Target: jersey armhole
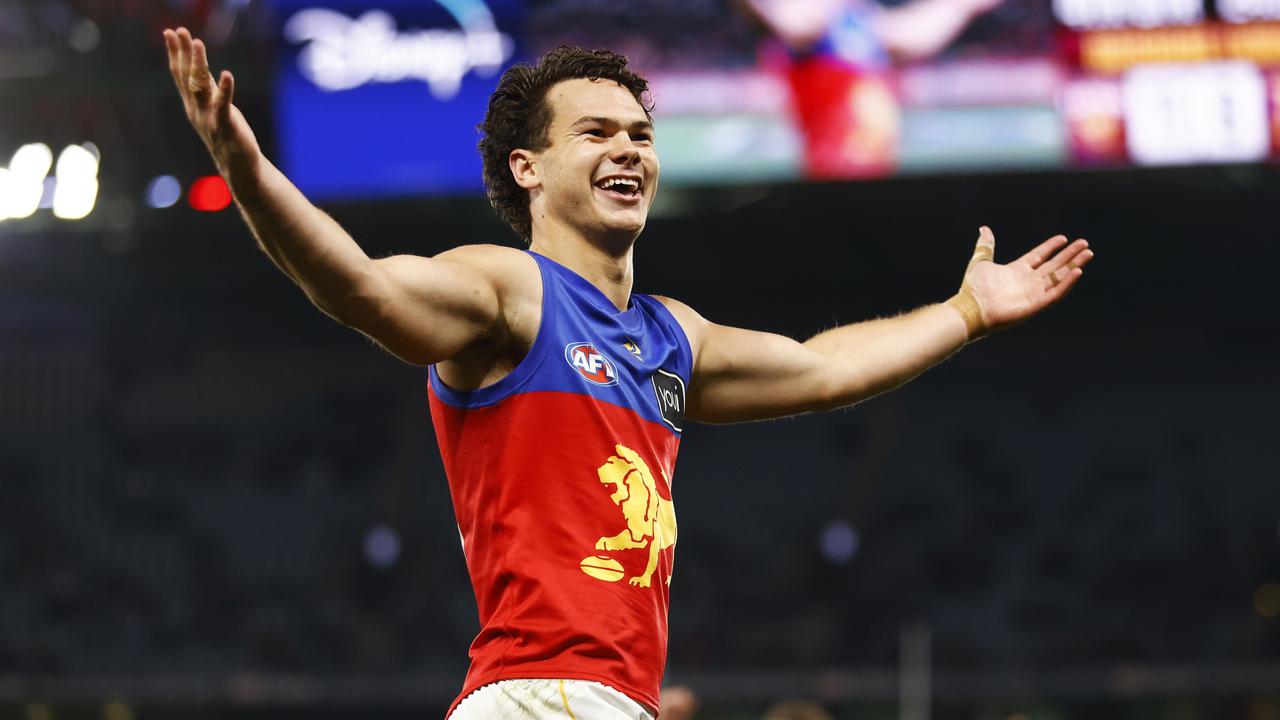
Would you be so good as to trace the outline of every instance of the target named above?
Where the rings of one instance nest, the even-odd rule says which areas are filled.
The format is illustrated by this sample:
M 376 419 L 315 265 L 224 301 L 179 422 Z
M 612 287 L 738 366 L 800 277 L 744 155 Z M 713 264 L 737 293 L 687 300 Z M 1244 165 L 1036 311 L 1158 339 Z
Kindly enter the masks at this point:
M 429 365 L 429 387 L 445 404 L 468 409 L 490 406 L 498 403 L 515 393 L 531 378 L 542 361 L 549 335 L 553 334 L 551 330 L 552 317 L 550 296 L 552 289 L 548 271 L 533 253 L 527 253 L 534 261 L 539 271 L 542 293 L 539 326 L 529 350 L 512 371 L 493 384 L 470 391 L 457 390 L 448 386 L 439 375 L 435 364 Z
M 692 382 L 693 360 L 691 344 L 683 326 L 676 317 L 664 303 L 651 295 L 645 295 L 665 318 L 674 328 L 674 332 L 679 349 L 683 366 L 686 370 L 684 380 L 686 387 Z

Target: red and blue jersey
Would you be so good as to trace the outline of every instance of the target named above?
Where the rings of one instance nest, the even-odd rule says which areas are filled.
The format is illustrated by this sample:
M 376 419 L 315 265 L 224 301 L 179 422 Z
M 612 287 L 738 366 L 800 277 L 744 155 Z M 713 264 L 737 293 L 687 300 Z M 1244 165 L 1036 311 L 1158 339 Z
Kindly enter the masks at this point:
M 554 678 L 594 680 L 611 686 L 655 710 L 666 656 L 668 600 L 677 530 L 670 487 L 682 429 L 692 358 L 687 338 L 673 315 L 653 297 L 634 293 L 623 312 L 586 279 L 546 257 L 531 252 L 539 267 L 543 289 L 541 324 L 530 351 L 511 373 L 493 385 L 465 393 L 447 387 L 432 366 L 429 384 L 430 406 L 478 607 L 481 630 L 470 648 L 471 664 L 460 699 L 481 686 L 506 678 Z

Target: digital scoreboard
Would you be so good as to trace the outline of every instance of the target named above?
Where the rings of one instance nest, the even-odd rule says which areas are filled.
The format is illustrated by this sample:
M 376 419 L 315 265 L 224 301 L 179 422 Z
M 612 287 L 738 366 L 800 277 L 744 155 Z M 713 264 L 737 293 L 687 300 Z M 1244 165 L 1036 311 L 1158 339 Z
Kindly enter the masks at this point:
M 317 200 L 482 192 L 477 126 L 501 71 L 563 43 L 625 52 L 650 82 L 664 184 L 718 184 L 1027 168 L 1111 167 L 1266 162 L 1280 154 L 1280 0 L 987 0 L 962 28 L 928 53 L 907 59 L 891 45 L 905 38 L 878 37 L 868 17 L 901 9 L 920 0 L 846 0 L 814 59 L 779 45 L 783 40 L 761 24 L 743 23 L 742 2 L 725 2 L 718 18 L 702 4 L 601 3 L 597 0 L 273 0 L 279 51 L 275 92 L 283 167 L 305 192 Z M 832 153 L 849 153 L 852 162 L 819 164 Z M 879 50 L 851 55 L 840 50 L 861 43 Z
M 1220 0 L 1208 4 L 1198 0 L 1054 0 L 1053 11 L 1064 28 L 1062 46 L 1072 71 L 1061 92 L 1060 106 L 1075 161 L 1081 164 L 1132 162 L 1141 165 L 1250 162 L 1267 160 L 1280 149 L 1275 103 L 1280 59 L 1280 0 Z

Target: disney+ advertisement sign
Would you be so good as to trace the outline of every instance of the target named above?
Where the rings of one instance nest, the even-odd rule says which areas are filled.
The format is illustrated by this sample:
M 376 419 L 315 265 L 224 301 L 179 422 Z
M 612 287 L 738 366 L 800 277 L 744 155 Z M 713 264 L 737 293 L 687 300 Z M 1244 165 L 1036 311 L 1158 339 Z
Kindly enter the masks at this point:
M 313 199 L 355 199 L 482 190 L 475 126 L 482 120 L 488 99 L 502 71 L 517 61 L 517 32 L 522 18 L 519 0 L 274 0 L 280 49 L 275 97 L 281 163 L 287 175 Z

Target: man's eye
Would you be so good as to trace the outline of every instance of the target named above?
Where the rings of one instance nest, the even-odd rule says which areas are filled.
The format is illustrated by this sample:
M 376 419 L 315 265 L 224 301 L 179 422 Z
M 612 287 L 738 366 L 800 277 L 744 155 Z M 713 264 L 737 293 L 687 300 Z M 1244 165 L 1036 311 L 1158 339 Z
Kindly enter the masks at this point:
M 597 137 L 605 137 L 603 130 L 598 128 L 590 129 L 585 132 L 588 134 Z
M 646 133 L 642 133 L 635 136 L 635 140 L 639 142 L 653 142 L 653 136 Z

